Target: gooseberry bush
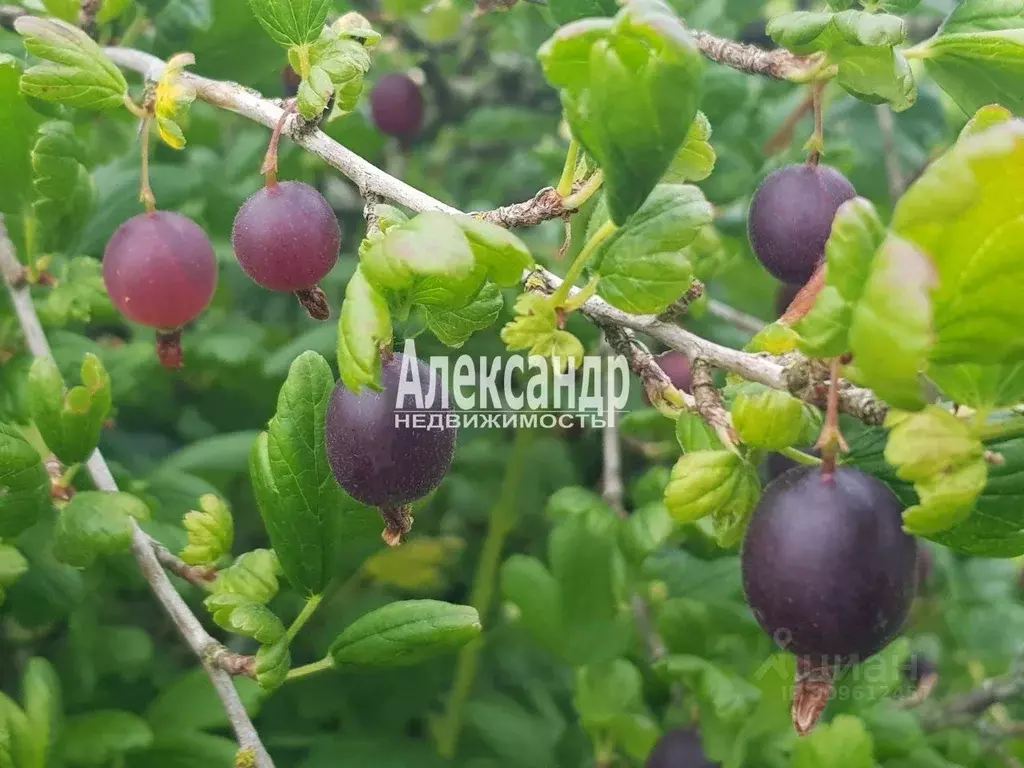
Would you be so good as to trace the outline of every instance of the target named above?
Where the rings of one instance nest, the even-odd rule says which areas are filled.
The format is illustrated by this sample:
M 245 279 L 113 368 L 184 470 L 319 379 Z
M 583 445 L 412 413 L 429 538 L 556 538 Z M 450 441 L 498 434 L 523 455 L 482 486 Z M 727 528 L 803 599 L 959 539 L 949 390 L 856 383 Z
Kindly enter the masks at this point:
M 26 0 L 0 10 L 0 509 L 0 768 L 416 767 L 509 768 L 992 768 L 1024 762 L 1024 300 L 1024 5 L 1017 0 L 753 2 L 522 0 Z M 525 356 L 589 393 L 588 361 L 619 360 L 630 373 L 624 406 L 606 393 L 584 420 L 558 399 L 537 401 L 528 367 L 498 377 L 505 399 L 468 414 L 461 392 L 486 393 L 495 375 L 450 381 L 441 374 L 463 354 L 488 371 Z

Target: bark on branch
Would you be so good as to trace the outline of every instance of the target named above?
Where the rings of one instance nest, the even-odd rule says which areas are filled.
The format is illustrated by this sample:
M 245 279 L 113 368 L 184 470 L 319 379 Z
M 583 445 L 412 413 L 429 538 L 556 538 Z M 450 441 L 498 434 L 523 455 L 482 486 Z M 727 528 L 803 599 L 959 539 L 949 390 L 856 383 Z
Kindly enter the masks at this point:
M 275 768 L 273 763 L 247 713 L 226 667 L 237 668 L 238 655 L 232 653 L 208 633 L 173 586 L 162 566 L 152 540 L 133 520 L 133 528 L 131 550 L 139 568 L 154 594 L 181 634 L 203 665 L 222 703 L 236 736 L 240 749 L 252 753 L 257 768 Z M 23 273 L 0 215 L 0 272 L 4 277 L 29 350 L 36 357 L 52 357 L 52 353 L 37 314 L 27 285 L 19 285 L 11 279 Z M 98 490 L 116 493 L 118 487 L 104 458 L 97 448 L 86 463 L 86 468 Z

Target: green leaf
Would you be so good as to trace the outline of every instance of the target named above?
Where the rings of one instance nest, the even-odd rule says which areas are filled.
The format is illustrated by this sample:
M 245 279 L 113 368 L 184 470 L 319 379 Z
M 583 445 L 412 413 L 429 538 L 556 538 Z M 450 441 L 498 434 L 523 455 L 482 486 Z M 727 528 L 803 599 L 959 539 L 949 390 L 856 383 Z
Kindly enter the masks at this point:
M 702 701 L 706 702 L 721 720 L 734 721 L 750 711 L 757 702 L 760 694 L 758 689 L 737 675 L 709 661 L 695 656 L 683 655 L 669 655 L 660 665 L 659 671 L 665 676 L 686 682 L 687 686 L 695 690 Z
M 519 238 L 504 228 L 474 217 L 461 215 L 453 217 L 454 223 L 462 229 L 477 264 L 485 266 L 490 280 L 502 287 L 510 287 L 520 284 L 523 271 L 535 268 L 535 263 L 528 249 Z
M 330 0 L 249 0 L 250 8 L 257 19 L 273 40 L 283 47 L 298 46 L 309 44 L 317 40 L 324 26 L 328 12 L 332 6 Z
M 742 442 L 756 448 L 777 451 L 803 442 L 807 435 L 815 433 L 821 426 L 820 412 L 785 392 L 764 387 L 752 392 L 742 391 L 738 394 L 731 407 L 734 426 Z
M 297 96 L 297 104 L 300 114 L 307 120 L 314 120 L 324 111 L 333 91 L 333 83 L 325 70 L 318 66 L 314 66 L 310 70 L 308 75 L 300 85 Z
M 612 0 L 555 0 L 549 6 L 552 15 L 556 22 L 561 25 L 580 19 L 598 17 L 609 17 L 614 16 L 618 9 L 618 5 Z
M 1024 199 L 1010 180 L 1024 174 L 1024 122 L 1013 119 L 961 140 L 929 167 L 901 198 L 893 214 L 892 231 L 926 253 L 938 274 L 938 286 L 932 297 L 935 343 L 930 359 L 938 363 L 1006 363 L 1024 359 L 1024 337 L 1018 332 L 1024 320 L 1024 307 L 1014 287 L 1024 271 L 1018 247 L 1024 235 Z M 916 308 L 910 318 L 916 325 L 924 317 Z M 899 322 L 908 322 L 903 307 Z
M 382 344 L 390 344 L 393 337 L 393 328 L 387 302 L 366 278 L 362 271 L 362 267 L 358 267 L 348 283 L 339 319 L 338 338 L 338 363 L 340 376 L 346 387 L 357 394 L 364 386 L 374 389 L 380 389 L 380 348 Z
M 344 114 L 354 109 L 363 88 L 363 80 L 371 65 L 371 59 L 366 47 L 376 44 L 381 36 L 372 30 L 364 18 L 359 16 L 365 27 L 341 30 L 343 18 L 333 26 L 322 29 L 315 43 L 308 47 L 302 46 L 289 49 L 289 59 L 296 70 L 303 73 L 307 67 L 308 71 L 299 88 L 298 97 L 299 112 L 309 121 L 322 113 L 332 95 L 336 96 L 335 109 Z
M 773 18 L 767 26 L 767 33 L 780 45 L 802 55 L 825 53 L 827 63 L 837 67 L 836 81 L 855 97 L 871 103 L 889 102 L 894 110 L 903 111 L 916 102 L 916 86 L 910 66 L 901 52 L 894 47 L 903 42 L 906 36 L 906 25 L 898 16 L 858 10 L 844 10 L 837 13 L 798 11 Z
M 233 599 L 240 596 L 228 593 L 232 601 L 220 601 L 221 595 L 213 594 L 206 599 L 207 606 L 212 608 L 213 618 L 219 626 L 229 632 L 252 638 L 262 644 L 276 643 L 285 638 L 285 627 L 279 618 L 268 608 L 264 605 L 252 602 L 234 602 Z
M 452 651 L 479 636 L 481 627 L 479 617 L 475 608 L 431 600 L 411 600 L 395 602 L 364 615 L 348 626 L 332 643 L 329 654 L 336 666 L 403 666 L 417 664 L 431 657 Z
M 161 688 L 146 710 L 145 716 L 151 727 L 158 733 L 181 733 L 190 731 L 227 729 L 229 725 L 228 718 L 209 678 L 201 667 L 196 667 Z M 256 683 L 249 678 L 235 677 L 233 682 L 248 715 L 254 718 L 258 712 L 262 697 Z
M 1016 404 L 1024 397 L 1024 362 L 984 365 L 967 363 L 930 366 L 929 376 L 942 390 L 946 397 L 957 403 L 974 408 L 994 409 Z
M 829 723 L 817 726 L 811 734 L 797 742 L 793 755 L 791 764 L 792 768 L 872 768 L 876 765 L 872 738 L 859 718 L 849 715 L 838 715 Z
M 273 691 L 285 682 L 291 665 L 291 657 L 288 638 L 286 637 L 268 645 L 262 645 L 256 654 L 255 666 L 256 674 L 256 680 L 262 690 L 267 691 Z
M 672 10 L 658 0 L 640 0 L 620 10 L 614 19 L 585 19 L 564 26 L 542 45 L 538 54 L 548 81 L 560 90 L 564 112 L 573 134 L 604 171 L 606 196 L 612 220 L 621 226 L 642 204 L 669 167 L 687 135 L 697 111 L 703 63 L 690 36 Z
M 2 606 L 6 595 L 6 589 L 15 584 L 28 569 L 28 562 L 18 549 L 11 545 L 0 542 L 0 606 Z
M 618 547 L 616 518 L 610 509 L 602 507 L 565 518 L 549 535 L 548 548 L 551 571 L 559 587 L 562 635 L 559 641 L 559 653 L 567 661 L 576 666 L 608 661 L 624 653 L 631 626 L 631 618 L 619 610 L 625 596 L 625 562 Z
M 38 237 L 38 247 L 42 250 L 65 248 L 79 233 L 92 212 L 96 197 L 93 181 L 85 165 L 85 149 L 75 136 L 73 124 L 62 121 L 52 121 L 42 125 L 31 156 L 35 197 L 33 212 L 36 218 Z
M 678 150 L 661 182 L 667 184 L 680 184 L 705 180 L 712 172 L 717 158 L 715 150 L 710 141 L 712 130 L 711 124 L 703 112 L 698 111 L 687 133 L 683 143 Z
M 66 465 L 85 461 L 97 446 L 105 422 L 111 410 L 110 380 L 100 360 L 91 353 L 87 353 L 81 368 L 82 385 L 66 390 L 56 362 L 50 357 L 37 358 L 29 371 L 29 405 L 31 416 L 48 448 Z
M 987 483 L 987 466 L 983 456 L 984 447 L 968 425 L 938 406 L 930 406 L 915 414 L 890 413 L 886 420 L 891 432 L 885 451 L 885 460 L 895 467 L 900 479 L 913 483 L 921 503 L 904 510 L 904 527 L 912 533 L 929 534 L 949 528 L 967 518 Z
M 1024 14 L 1019 3 L 1009 0 L 965 0 L 956 5 L 936 35 L 916 48 L 924 60 L 925 69 L 968 115 L 986 105 L 999 102 L 1018 114 L 1024 111 Z
M 24 710 L 32 736 L 36 743 L 35 753 L 40 756 L 39 766 L 45 767 L 58 761 L 54 751 L 62 736 L 64 718 L 61 685 L 56 672 L 50 662 L 40 657 L 34 657 L 27 662 L 21 684 L 21 697 Z
M 558 363 L 555 367 L 562 373 L 567 367 L 570 360 L 574 360 L 577 366 L 581 363 L 584 353 L 583 344 L 568 331 L 560 330 L 556 310 L 549 297 L 530 292 L 519 294 L 515 306 L 515 318 L 502 328 L 501 337 L 510 351 L 529 349 L 529 355 L 537 355 L 549 358 Z
M 15 21 L 15 30 L 23 36 L 26 51 L 46 62 L 29 68 L 21 78 L 21 89 L 25 94 L 47 101 L 56 101 L 69 106 L 88 109 L 107 109 L 123 106 L 127 90 L 126 80 L 120 71 L 87 34 L 71 24 L 55 19 L 43 19 L 31 16 L 22 16 Z
M 699 414 L 683 412 L 679 415 L 675 425 L 675 436 L 684 453 L 699 451 L 716 451 L 725 448 L 715 431 Z
M 854 308 L 862 296 L 870 274 L 875 254 L 885 237 L 885 229 L 873 206 L 866 199 L 858 197 L 846 202 L 838 209 L 825 250 L 827 268 L 825 286 L 819 294 L 810 312 L 792 328 L 800 335 L 799 348 L 810 356 L 825 358 L 840 356 L 849 350 L 849 329 L 852 322 Z
M 213 591 L 217 593 L 229 593 L 239 595 L 250 601 L 260 604 L 266 604 L 279 592 L 278 575 L 282 573 L 282 567 L 274 551 L 262 548 L 241 554 L 228 568 L 221 570 L 213 586 Z
M 147 722 L 137 715 L 128 712 L 112 710 L 102 710 L 68 717 L 64 738 L 65 761 L 71 766 L 106 766 L 128 753 L 148 747 L 153 741 L 153 733 Z
M 103 282 L 101 261 L 90 257 L 78 256 L 65 263 L 56 276 L 57 284 L 49 289 L 44 302 L 37 306 L 42 323 L 51 326 L 65 326 L 72 322 L 84 324 L 94 320 L 113 318 L 116 314 Z
M 855 308 L 849 333 L 849 341 L 862 382 L 891 405 L 911 410 L 921 407 L 924 401 L 919 374 L 925 369 L 933 341 L 931 296 L 936 284 L 934 265 L 928 257 L 907 241 L 890 235 L 875 255 L 870 274 L 859 302 Z
M 693 277 L 692 266 L 682 251 L 713 218 L 713 210 L 698 188 L 691 185 L 659 184 L 640 208 L 597 249 L 592 265 L 593 272 L 600 275 L 598 293 L 617 308 L 635 314 L 655 314 L 664 310 L 690 287 Z
M 221 558 L 230 553 L 234 537 L 234 522 L 229 508 L 223 500 L 212 494 L 204 494 L 199 501 L 200 510 L 190 510 L 184 517 L 183 525 L 188 535 L 188 544 L 181 553 L 181 560 L 190 565 L 213 565 Z
M 41 120 L 40 115 L 29 106 L 20 90 L 19 82 L 22 72 L 22 62 L 7 54 L 0 54 L 0 104 L 4 105 L 4 118 L 0 123 L 0 178 L 6 180 L 0 186 L 0 212 L 20 216 L 27 204 L 31 202 L 31 187 L 32 173 L 30 153 L 35 141 L 36 130 Z M 7 225 L 10 230 L 12 221 L 8 220 Z
M 442 343 L 449 347 L 456 348 L 461 347 L 473 333 L 491 326 L 497 318 L 503 306 L 503 295 L 495 283 L 486 283 L 478 295 L 467 305 L 458 309 L 425 308 L 428 327 Z
M 663 502 L 659 500 L 645 505 L 633 511 L 624 523 L 621 537 L 623 550 L 635 562 L 640 563 L 649 555 L 656 551 L 668 541 L 675 527 L 672 518 Z
M 31 730 L 31 725 L 25 714 L 12 699 L 0 691 L 0 764 L 5 768 L 20 768 L 40 765 L 41 756 L 37 748 L 37 742 Z
M 35 523 L 43 512 L 51 507 L 51 485 L 49 477 L 38 453 L 24 438 L 21 432 L 15 427 L 0 423 L 0 537 L 14 537 Z
M 54 553 L 58 559 L 70 565 L 81 568 L 90 566 L 97 557 L 127 552 L 130 547 L 134 525 L 132 519 L 139 520 L 149 519 L 149 510 L 141 500 L 127 493 L 118 492 L 81 491 L 75 494 L 69 503 L 60 512 L 55 533 Z
M 502 566 L 500 576 L 502 593 L 508 601 L 518 609 L 518 621 L 532 638 L 553 653 L 557 653 L 562 634 L 561 629 L 560 596 L 558 583 L 544 565 L 537 558 L 520 554 L 512 554 Z
M 64 21 L 77 23 L 80 7 L 78 0 L 43 0 L 43 5 L 49 15 L 54 16 Z
M 295 588 L 308 595 L 320 593 L 334 574 L 336 533 L 342 509 L 353 505 L 335 481 L 327 461 L 324 432 L 327 408 L 335 383 L 328 362 L 315 352 L 305 352 L 292 363 L 288 376 L 279 393 L 277 410 L 269 425 L 268 431 L 259 437 L 253 447 L 250 462 L 250 472 L 261 515 L 284 574 Z
M 618 716 L 625 713 L 643 711 L 644 707 L 641 675 L 638 669 L 626 659 L 618 658 L 606 663 L 580 668 L 576 674 L 573 702 L 580 717 L 581 724 L 589 730 L 607 729 Z
M 453 216 L 431 211 L 422 213 L 402 224 L 392 227 L 380 238 L 365 242 L 360 248 L 360 269 L 367 280 L 377 288 L 389 291 L 399 291 L 412 287 L 416 277 L 435 276 L 448 279 L 464 278 L 475 270 L 474 251 L 462 229 Z
M 665 503 L 672 517 L 679 523 L 692 523 L 709 514 L 714 514 L 714 535 L 720 546 L 727 547 L 737 544 L 745 530 L 747 522 L 760 496 L 760 482 L 755 468 L 731 451 L 716 450 L 688 453 L 681 457 L 674 466 L 665 495 Z

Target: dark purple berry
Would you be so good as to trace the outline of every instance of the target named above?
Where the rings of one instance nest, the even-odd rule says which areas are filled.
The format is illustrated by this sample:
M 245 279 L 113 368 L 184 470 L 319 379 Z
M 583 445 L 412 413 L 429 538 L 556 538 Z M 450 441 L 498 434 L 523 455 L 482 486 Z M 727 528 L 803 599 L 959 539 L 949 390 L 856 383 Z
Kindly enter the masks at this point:
M 645 763 L 645 768 L 717 768 L 718 764 L 710 762 L 704 752 L 699 734 L 693 730 L 675 729 L 667 732 L 662 736 L 649 754 Z
M 374 123 L 382 133 L 401 139 L 408 140 L 417 134 L 421 127 L 423 115 L 423 99 L 418 85 L 406 75 L 393 73 L 384 76 L 378 81 L 371 94 L 371 106 Z
M 431 414 L 444 418 L 450 409 L 439 406 L 440 383 L 438 374 L 419 360 L 411 360 L 417 367 L 421 393 L 434 392 L 434 404 L 418 409 L 410 395 L 399 409 L 398 395 L 402 374 L 403 354 L 394 354 L 382 367 L 382 391 L 365 390 L 355 395 L 339 382 L 332 395 L 326 419 L 326 443 L 329 462 L 337 481 L 348 494 L 360 502 L 385 509 L 401 507 L 425 496 L 437 487 L 451 466 L 456 440 L 455 428 L 426 429 Z
M 189 218 L 175 212 L 157 211 L 137 215 L 120 226 L 107 244 L 103 260 L 104 285 L 114 305 L 127 319 L 152 328 L 169 330 L 179 328 L 193 320 L 207 308 L 215 292 L 217 281 L 217 263 L 210 240 L 199 226 Z
M 801 285 L 807 282 L 822 258 L 836 212 L 842 203 L 854 197 L 856 193 L 849 181 L 838 170 L 825 165 L 798 164 L 786 166 L 770 174 L 757 189 L 751 203 L 748 220 L 748 232 L 754 253 L 769 272 L 782 281 Z
M 916 544 L 901 528 L 902 505 L 883 482 L 854 468 L 838 467 L 830 476 L 817 467 L 799 467 L 783 475 L 767 487 L 751 519 L 742 552 L 742 574 L 746 599 L 761 627 L 787 651 L 810 660 L 827 660 L 843 664 L 866 659 L 887 645 L 902 628 L 914 595 Z
M 803 286 L 800 284 L 782 283 L 779 287 L 776 302 L 776 315 L 780 317 L 784 314 Z
M 312 288 L 329 272 L 337 261 L 340 244 L 340 231 L 334 212 L 324 197 L 310 185 L 300 182 L 286 181 L 263 187 L 247 200 L 236 215 L 232 232 L 232 240 L 236 256 L 243 270 L 259 285 L 274 291 L 295 292 Z
M 690 361 L 683 353 L 674 350 L 670 350 L 655 357 L 655 361 L 668 377 L 674 387 L 687 393 L 691 393 L 692 377 Z M 642 394 L 646 403 L 651 404 L 645 390 Z
M 302 79 L 294 69 L 290 65 L 286 65 L 281 72 L 282 93 L 285 98 L 295 97 L 301 84 Z

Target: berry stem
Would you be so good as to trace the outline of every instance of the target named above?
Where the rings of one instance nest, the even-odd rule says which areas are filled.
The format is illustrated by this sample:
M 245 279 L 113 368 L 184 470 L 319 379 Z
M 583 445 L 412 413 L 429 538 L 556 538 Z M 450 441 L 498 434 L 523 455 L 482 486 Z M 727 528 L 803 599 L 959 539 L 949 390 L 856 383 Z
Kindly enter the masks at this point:
M 574 138 L 572 138 L 569 145 L 565 162 L 556 190 L 563 198 L 568 196 L 571 193 L 579 156 L 579 142 Z
M 820 466 L 825 462 L 820 458 L 791 447 L 787 447 L 779 451 L 780 454 L 802 465 L 815 466 Z
M 609 220 L 602 225 L 591 237 L 583 247 L 570 267 L 562 283 L 552 296 L 553 305 L 560 307 L 569 296 L 571 289 L 600 244 L 612 234 L 617 228 L 615 224 Z
M 836 466 L 836 456 L 839 450 L 845 451 L 849 450 L 839 428 L 839 413 L 838 404 L 839 378 L 841 359 L 837 357 L 831 360 L 830 367 L 830 376 L 825 423 L 815 447 L 819 449 L 822 455 L 822 473 L 827 478 L 834 474 Z
M 812 99 L 814 119 L 814 131 L 806 146 L 810 151 L 807 162 L 811 166 L 818 166 L 824 145 L 823 128 L 823 97 L 826 81 L 814 82 L 812 89 Z
M 814 729 L 825 709 L 832 694 L 835 670 L 831 663 L 813 661 L 809 658 L 800 656 L 797 660 L 791 716 L 794 727 L 800 736 L 806 736 Z
M 265 175 L 265 187 L 272 188 L 277 185 L 278 154 L 280 139 L 287 120 L 294 110 L 296 102 L 293 100 L 285 106 L 273 130 L 260 172 Z
M 293 292 L 299 302 L 313 320 L 325 321 L 329 319 L 331 314 L 330 307 L 325 293 L 317 284 L 312 287 Z
M 172 370 L 180 368 L 183 364 L 184 353 L 181 344 L 181 328 L 168 331 L 157 330 L 156 348 L 158 359 L 165 368 Z
M 154 213 L 156 209 L 155 197 L 150 185 L 149 174 L 149 137 L 152 117 L 147 114 L 143 119 L 140 127 L 141 133 L 141 168 L 140 199 L 148 213 Z

